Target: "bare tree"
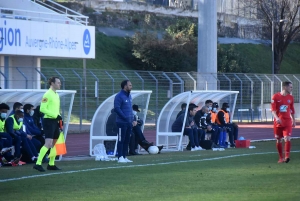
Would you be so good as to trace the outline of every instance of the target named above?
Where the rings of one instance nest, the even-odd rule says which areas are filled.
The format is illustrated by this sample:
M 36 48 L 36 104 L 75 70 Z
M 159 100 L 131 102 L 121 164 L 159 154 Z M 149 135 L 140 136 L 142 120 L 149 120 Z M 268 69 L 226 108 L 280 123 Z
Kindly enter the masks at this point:
M 274 73 L 277 74 L 280 72 L 280 66 L 282 62 L 284 54 L 286 51 L 289 44 L 299 36 L 300 31 L 299 14 L 300 0 L 241 0 L 243 3 L 243 10 L 247 10 L 256 11 L 255 16 L 263 22 L 265 28 L 265 32 L 268 38 L 272 39 L 272 25 L 273 23 L 274 45 Z

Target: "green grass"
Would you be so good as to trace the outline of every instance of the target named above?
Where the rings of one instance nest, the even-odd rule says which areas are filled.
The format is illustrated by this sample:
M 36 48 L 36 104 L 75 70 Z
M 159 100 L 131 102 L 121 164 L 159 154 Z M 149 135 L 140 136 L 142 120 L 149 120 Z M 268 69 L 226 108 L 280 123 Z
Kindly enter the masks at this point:
M 5 196 L 11 200 L 93 200 L 184 200 L 241 201 L 246 200 L 295 201 L 300 199 L 299 188 L 299 176 L 300 161 L 299 152 L 292 153 L 290 164 L 277 164 L 278 157 L 275 150 L 274 141 L 269 142 L 260 142 L 252 143 L 257 149 L 228 149 L 223 152 L 204 151 L 190 152 L 186 151 L 182 152 L 163 153 L 158 155 L 149 155 L 130 157 L 135 162 L 128 164 L 119 164 L 115 161 L 107 162 L 97 162 L 93 160 L 77 161 L 67 161 L 57 162 L 58 167 L 63 168 L 62 174 L 49 175 L 53 172 L 40 173 L 32 170 L 32 165 L 27 165 L 20 167 L 9 167 L 1 168 L 0 180 L 11 178 L 19 178 L 23 176 L 42 176 L 34 178 L 23 179 L 15 181 L 0 182 L 1 192 L 5 192 Z M 292 140 L 294 151 L 300 144 L 300 140 Z M 69 172 L 78 170 L 82 172 Z M 237 156 L 244 153 L 244 156 Z
M 131 46 L 129 43 L 130 38 L 116 37 L 109 37 L 100 33 L 96 33 L 96 58 L 94 59 L 87 60 L 87 68 L 92 69 L 133 70 L 139 63 L 132 55 Z M 240 53 L 241 56 L 244 57 L 251 68 L 252 73 L 263 73 L 267 74 L 271 73 L 271 48 L 269 45 L 241 44 L 235 44 L 235 50 Z M 292 43 L 288 48 L 283 60 L 280 73 L 283 74 L 300 74 L 300 69 L 299 65 L 300 63 L 300 44 L 298 43 Z M 69 68 L 82 68 L 84 62 L 80 59 L 51 59 L 53 60 L 42 59 L 42 67 Z M 220 45 L 225 48 L 229 48 L 230 45 L 226 44 Z
M 241 57 L 242 55 L 248 63 L 252 70 L 252 73 L 256 73 L 271 74 L 272 58 L 271 46 L 270 45 L 266 45 L 260 44 L 261 45 L 251 44 L 235 44 L 235 50 L 240 53 Z M 299 74 L 300 72 L 300 57 L 297 55 L 300 55 L 300 44 L 298 43 L 292 43 L 294 44 L 290 44 L 284 56 L 283 63 L 282 61 L 281 67 L 280 74 Z M 229 48 L 230 45 L 225 45 L 223 44 L 222 46 Z
M 96 36 L 96 59 L 87 59 L 86 62 L 87 68 L 94 69 L 99 69 L 122 70 L 126 70 L 131 69 L 130 65 L 127 61 L 134 58 L 131 55 L 131 49 L 128 43 L 129 39 L 120 37 L 109 37 L 103 34 L 97 33 Z M 41 62 L 42 67 L 68 68 L 83 68 L 83 59 L 42 59 L 42 64 Z

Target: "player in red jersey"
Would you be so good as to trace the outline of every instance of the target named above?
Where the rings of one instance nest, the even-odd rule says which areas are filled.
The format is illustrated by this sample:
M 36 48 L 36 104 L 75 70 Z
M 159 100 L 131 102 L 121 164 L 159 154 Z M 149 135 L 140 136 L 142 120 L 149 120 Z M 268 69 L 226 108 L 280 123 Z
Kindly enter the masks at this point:
M 293 87 L 291 82 L 283 82 L 282 85 L 282 91 L 277 93 L 273 95 L 271 102 L 271 108 L 274 119 L 274 130 L 275 138 L 277 139 L 276 146 L 280 157 L 278 163 L 284 163 L 282 162 L 288 163 L 290 160 L 290 156 L 291 144 L 290 140 L 292 131 L 292 127 L 296 127 L 296 124 L 294 116 L 295 112 L 294 107 L 294 99 L 292 95 L 291 94 Z M 282 138 L 284 138 L 285 144 L 285 158 L 283 158 L 282 147 Z

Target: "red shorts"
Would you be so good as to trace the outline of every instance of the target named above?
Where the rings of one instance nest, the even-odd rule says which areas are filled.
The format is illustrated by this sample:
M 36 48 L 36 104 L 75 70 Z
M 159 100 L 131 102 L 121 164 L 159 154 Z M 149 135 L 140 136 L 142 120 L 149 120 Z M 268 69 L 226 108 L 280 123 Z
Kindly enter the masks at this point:
M 278 127 L 274 126 L 274 132 L 275 138 L 277 135 L 279 139 L 280 138 L 287 136 L 291 136 L 292 131 L 292 127 L 291 126 L 287 127 Z

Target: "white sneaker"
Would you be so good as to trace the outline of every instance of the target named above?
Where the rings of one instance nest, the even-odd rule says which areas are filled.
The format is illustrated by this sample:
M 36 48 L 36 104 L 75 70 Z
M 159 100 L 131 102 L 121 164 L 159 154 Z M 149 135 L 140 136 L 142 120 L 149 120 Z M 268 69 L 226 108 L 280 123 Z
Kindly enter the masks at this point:
M 199 150 L 195 147 L 196 148 L 191 148 L 191 151 L 195 151 Z
M 203 150 L 203 148 L 199 146 L 194 148 L 198 149 L 196 150 Z
M 127 162 L 123 157 L 122 155 L 118 160 L 118 163 L 127 163 Z
M 134 162 L 132 161 L 127 158 L 124 159 L 124 160 L 129 163 Z

